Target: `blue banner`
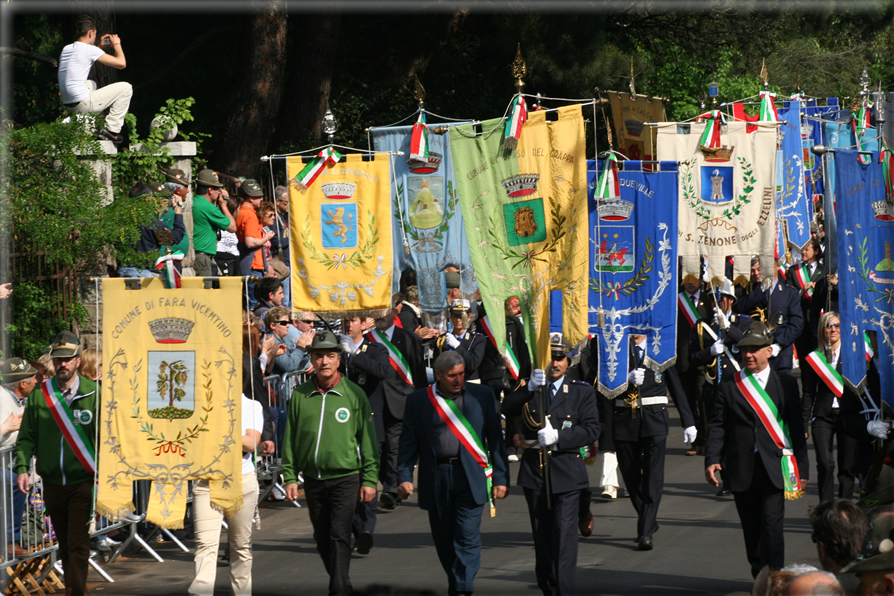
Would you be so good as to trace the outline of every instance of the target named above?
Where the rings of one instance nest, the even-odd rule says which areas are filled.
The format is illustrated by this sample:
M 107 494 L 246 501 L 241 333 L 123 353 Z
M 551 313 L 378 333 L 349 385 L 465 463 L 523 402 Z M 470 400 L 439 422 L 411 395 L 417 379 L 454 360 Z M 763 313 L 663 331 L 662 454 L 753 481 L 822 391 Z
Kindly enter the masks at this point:
M 826 106 L 818 106 L 816 98 L 809 98 L 802 105 L 804 112 L 802 120 L 802 129 L 803 161 L 806 173 L 806 183 L 808 195 L 812 199 L 813 195 L 821 195 L 825 192 L 825 188 L 822 177 L 821 162 L 820 158 L 812 154 L 810 150 L 814 145 L 826 145 L 825 136 L 825 130 L 820 119 L 834 120 L 838 118 L 839 107 L 837 98 L 826 98 Z
M 677 209 L 678 180 L 677 163 L 661 162 L 657 172 L 643 172 L 641 161 L 624 161 L 619 172 L 620 198 L 596 199 L 593 193 L 598 177 L 594 162 L 588 160 L 590 259 L 589 305 L 589 331 L 598 338 L 599 352 L 598 390 L 611 399 L 626 390 L 627 384 L 629 334 L 634 333 L 648 336 L 648 350 L 644 364 L 658 373 L 675 363 L 677 308 Z M 600 311 L 604 317 L 604 325 L 599 325 Z
M 866 378 L 866 363 L 864 352 L 863 331 L 874 331 L 877 335 L 877 354 L 881 384 L 881 394 L 888 403 L 894 405 L 894 394 L 891 390 L 894 385 L 894 273 L 892 258 L 892 245 L 894 241 L 894 207 L 887 200 L 882 169 L 877 152 L 873 153 L 871 163 L 859 164 L 857 150 L 838 149 L 834 155 L 835 167 L 837 172 L 839 275 L 839 304 L 841 320 L 842 362 L 842 376 L 856 387 Z
M 796 101 L 788 101 L 778 111 L 780 122 L 781 146 L 778 150 L 777 175 L 777 221 L 780 228 L 780 238 L 788 240 L 788 246 L 783 242 L 778 245 L 787 252 L 791 250 L 800 251 L 810 238 L 810 223 L 812 219 L 812 206 L 805 188 L 804 147 L 801 129 L 801 103 Z
M 473 293 L 478 287 L 473 274 L 463 220 L 457 196 L 453 168 L 447 134 L 434 134 L 434 126 L 428 125 L 430 157 L 427 163 L 409 161 L 412 126 L 372 128 L 370 132 L 375 151 L 403 152 L 403 156 L 395 156 L 393 160 L 392 185 L 393 247 L 397 269 L 402 270 L 411 267 L 416 271 L 420 308 L 432 314 L 440 313 L 447 307 L 444 269 L 450 265 L 462 270 L 461 289 L 464 293 Z M 393 291 L 398 291 L 399 275 L 394 275 Z

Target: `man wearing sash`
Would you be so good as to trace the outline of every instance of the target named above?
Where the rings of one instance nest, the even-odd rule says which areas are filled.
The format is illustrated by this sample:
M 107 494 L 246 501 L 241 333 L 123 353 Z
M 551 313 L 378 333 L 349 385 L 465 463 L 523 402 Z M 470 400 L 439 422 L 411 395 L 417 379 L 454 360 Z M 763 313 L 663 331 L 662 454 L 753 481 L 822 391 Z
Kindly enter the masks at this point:
M 712 317 L 706 300 L 707 292 L 700 288 L 700 284 L 696 275 L 690 274 L 684 278 L 682 291 L 678 295 L 677 342 L 677 358 L 674 366 L 691 411 L 694 415 L 698 437 L 686 455 L 696 455 L 704 453 L 705 427 L 707 420 L 706 408 L 702 398 L 705 381 L 704 366 L 692 364 L 689 354 L 692 339 L 699 321 L 706 320 L 710 321 Z
M 56 371 L 55 377 L 47 380 L 29 396 L 16 445 L 15 471 L 19 490 L 26 493 L 30 490 L 31 456 L 36 456 L 35 472 L 43 479 L 44 501 L 58 539 L 59 556 L 63 566 L 67 595 L 80 596 L 87 593 L 86 586 L 90 546 L 88 525 L 92 511 L 92 493 L 95 475 L 95 450 L 96 418 L 100 403 L 100 390 L 95 382 L 77 374 L 81 350 L 80 339 L 71 332 L 63 331 L 55 339 L 49 353 Z
M 519 319 L 520 305 L 517 297 L 509 297 L 504 303 L 506 338 L 506 344 L 502 349 L 498 349 L 494 342 L 493 335 L 490 331 L 490 317 L 486 315 L 483 308 L 479 308 L 479 315 L 476 325 L 478 331 L 486 336 L 487 340 L 484 358 L 479 372 L 483 384 L 493 389 L 499 400 L 518 385 L 518 379 L 530 377 L 531 365 L 524 330 L 523 322 Z
M 740 313 L 749 313 L 757 311 L 766 313 L 766 324 L 772 331 L 773 340 L 770 365 L 776 372 L 790 374 L 793 367 L 793 345 L 803 331 L 804 321 L 800 303 L 800 295 L 798 291 L 785 284 L 785 280 L 781 277 L 771 284 L 768 279 L 764 281 L 736 305 L 736 311 Z
M 480 528 L 483 506 L 489 502 L 491 515 L 495 516 L 494 499 L 505 498 L 509 482 L 507 456 L 493 390 L 479 385 L 466 383 L 464 376 L 465 364 L 457 352 L 445 352 L 435 360 L 435 384 L 411 394 L 407 399 L 400 444 L 398 472 L 399 496 L 405 500 L 414 492 L 413 471 L 418 460 L 419 507 L 428 512 L 432 535 L 441 564 L 447 574 L 449 596 L 473 593 L 473 580 L 480 566 L 481 537 Z
M 501 410 L 506 417 L 519 416 L 524 417 L 524 435 L 526 446 L 519 470 L 518 483 L 523 488 L 529 512 L 535 548 L 535 569 L 538 586 L 546 596 L 573 595 L 578 551 L 578 527 L 581 509 L 581 492 L 589 489 L 588 476 L 581 449 L 597 440 L 600 430 L 597 400 L 593 387 L 586 383 L 570 380 L 566 374 L 570 361 L 570 346 L 563 340 L 552 345 L 551 361 L 547 370 L 534 370 L 527 384 L 505 398 Z M 548 482 L 544 478 L 548 470 Z
M 780 375 L 769 366 L 772 350 L 773 338 L 763 323 L 754 321 L 748 332 L 737 345 L 742 355 L 743 370 L 736 374 L 733 382 L 722 384 L 709 422 L 706 458 L 706 480 L 715 487 L 720 487 L 715 472 L 723 470 L 734 497 L 744 536 L 747 556 L 754 578 L 766 564 L 772 569 L 781 569 L 784 564 L 784 501 L 801 497 L 808 474 L 809 464 L 796 382 L 789 375 Z

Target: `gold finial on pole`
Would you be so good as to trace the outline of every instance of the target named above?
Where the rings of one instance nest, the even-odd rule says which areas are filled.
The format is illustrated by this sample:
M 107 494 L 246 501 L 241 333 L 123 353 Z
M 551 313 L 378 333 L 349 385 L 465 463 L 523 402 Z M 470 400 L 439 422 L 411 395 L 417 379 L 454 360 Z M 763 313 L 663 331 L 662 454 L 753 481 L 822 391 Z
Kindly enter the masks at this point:
M 526 64 L 521 53 L 520 44 L 519 42 L 517 49 L 517 53 L 514 61 L 512 64 L 512 76 L 516 79 L 515 86 L 520 94 L 525 84 L 523 77 L 527 76 L 527 69 Z
M 420 108 L 423 106 L 426 95 L 425 90 L 420 81 L 418 75 L 414 75 L 415 79 L 414 92 L 414 97 L 417 101 Z
M 634 58 L 631 54 L 630 70 L 629 87 L 631 95 L 631 99 L 634 100 L 636 99 L 635 78 L 634 62 Z
M 768 88 L 769 75 L 766 63 L 766 58 L 762 58 L 762 65 L 760 73 L 760 78 L 763 84 L 764 89 Z

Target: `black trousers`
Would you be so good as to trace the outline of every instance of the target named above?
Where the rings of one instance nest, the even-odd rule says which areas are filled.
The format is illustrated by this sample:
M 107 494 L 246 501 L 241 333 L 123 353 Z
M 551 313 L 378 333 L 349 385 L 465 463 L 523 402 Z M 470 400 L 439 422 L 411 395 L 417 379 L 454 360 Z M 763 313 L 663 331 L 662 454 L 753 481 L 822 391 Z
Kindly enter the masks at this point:
M 329 595 L 333 596 L 351 593 L 352 586 L 348 575 L 351 556 L 351 532 L 353 515 L 359 500 L 361 482 L 359 474 L 328 480 L 318 480 L 305 476 L 305 493 L 309 514 L 314 530 L 314 539 L 330 579 L 329 586 Z
M 820 501 L 831 501 L 834 497 L 835 461 L 833 457 L 833 439 L 837 433 L 838 445 L 837 454 L 839 490 L 838 498 L 851 499 L 854 490 L 856 474 L 856 456 L 857 440 L 846 435 L 839 431 L 837 421 L 838 415 L 833 413 L 825 417 L 816 417 L 812 423 L 811 428 L 816 455 L 817 475 Z
M 692 413 L 695 419 L 695 424 L 697 431 L 697 437 L 692 447 L 704 446 L 706 442 L 707 432 L 707 422 L 709 414 L 709 409 L 703 398 L 703 388 L 706 383 L 705 376 L 699 367 L 691 367 L 684 372 L 679 372 L 679 377 Z
M 464 467 L 461 463 L 447 463 L 437 465 L 438 478 L 435 497 L 435 506 L 428 510 L 429 523 L 439 560 L 448 578 L 448 596 L 463 592 L 474 592 L 474 578 L 480 567 L 481 539 L 480 530 L 483 506 L 475 502 Z
M 756 577 L 762 568 L 768 565 L 775 571 L 784 567 L 784 536 L 783 532 L 784 512 L 784 494 L 782 489 L 774 486 L 759 454 L 755 453 L 754 470 L 750 487 L 745 491 L 733 493 L 744 535 L 747 557 L 751 567 L 752 576 Z
M 403 425 L 403 420 L 393 416 L 386 405 L 384 413 L 385 439 L 381 460 L 380 480 L 383 486 L 382 491 L 390 493 L 396 493 L 398 484 L 397 481 L 397 471 L 399 444 Z
M 637 536 L 651 538 L 657 527 L 657 515 L 663 491 L 666 447 L 666 435 L 661 436 L 642 437 L 637 441 L 623 441 L 615 440 L 615 444 L 619 467 L 633 505 L 638 515 Z
M 58 552 L 63 567 L 66 592 L 70 591 L 73 596 L 80 596 L 86 593 L 86 588 L 90 547 L 89 526 L 92 503 L 92 482 L 63 485 L 52 484 L 44 480 L 44 500 L 47 513 L 50 517 L 58 540 Z
M 581 500 L 581 491 L 572 491 L 551 495 L 552 510 L 547 508 L 546 492 L 542 487 L 537 489 L 523 488 L 528 507 L 535 548 L 535 569 L 538 585 L 546 596 L 573 596 L 578 554 L 578 530 L 577 525 Z
M 352 532 L 355 538 L 362 532 L 368 532 L 373 533 L 375 529 L 377 521 L 378 491 L 370 502 L 366 503 L 358 501 L 353 517 L 352 528 Z M 380 458 L 382 462 L 383 443 L 378 443 L 378 450 Z

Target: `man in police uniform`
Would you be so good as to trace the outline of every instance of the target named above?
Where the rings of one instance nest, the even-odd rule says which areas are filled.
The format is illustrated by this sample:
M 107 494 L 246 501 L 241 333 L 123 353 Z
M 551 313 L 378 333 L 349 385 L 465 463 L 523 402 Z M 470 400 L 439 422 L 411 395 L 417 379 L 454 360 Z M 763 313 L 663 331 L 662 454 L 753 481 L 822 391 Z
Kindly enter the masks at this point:
M 663 492 L 666 441 L 669 430 L 668 395 L 672 399 L 680 414 L 684 430 L 684 443 L 691 444 L 697 437 L 695 422 L 675 368 L 671 367 L 663 372 L 656 372 L 648 367 L 645 335 L 631 335 L 631 351 L 629 359 L 628 385 L 626 391 L 613 401 L 613 433 L 620 471 L 638 516 L 637 541 L 639 550 L 651 550 L 653 546 L 653 533 L 658 530 L 657 514 Z
M 343 351 L 343 361 L 348 379 L 361 387 L 369 398 L 372 418 L 375 425 L 378 448 L 380 455 L 386 437 L 382 414 L 384 407 L 384 399 L 382 381 L 393 377 L 396 373 L 389 363 L 387 350 L 381 345 L 372 342 L 364 336 L 364 319 L 358 316 L 353 316 L 345 319 L 346 334 L 341 336 L 340 341 Z M 368 554 L 373 544 L 373 532 L 375 528 L 378 499 L 377 493 L 369 502 L 359 502 L 354 513 L 352 529 L 355 540 L 355 549 L 358 554 Z
M 778 373 L 790 374 L 793 367 L 793 344 L 803 331 L 804 320 L 801 308 L 799 291 L 785 284 L 785 279 L 780 275 L 772 284 L 762 283 L 737 305 L 737 311 L 743 314 L 757 310 L 767 312 L 767 326 L 772 332 L 774 342 L 771 347 L 772 351 L 770 366 Z
M 465 365 L 466 377 L 466 382 L 480 383 L 479 368 L 484 357 L 487 340 L 483 335 L 470 331 L 472 319 L 470 301 L 462 299 L 454 299 L 450 305 L 449 312 L 452 330 L 439 339 L 436 345 L 435 358 L 446 351 L 456 351 L 463 359 Z
M 589 384 L 568 380 L 566 373 L 570 360 L 570 345 L 561 340 L 552 345 L 551 361 L 547 370 L 534 370 L 527 384 L 504 399 L 501 412 L 507 417 L 522 416 L 524 420 L 524 435 L 527 446 L 522 459 L 517 483 L 523 487 L 531 521 L 535 548 L 535 568 L 538 585 L 545 595 L 573 595 L 578 548 L 578 527 L 581 491 L 589 488 L 586 466 L 581 455 L 581 448 L 594 442 L 599 435 L 599 418 L 595 392 Z M 547 465 L 549 486 L 543 484 Z M 541 402 L 547 411 L 544 423 Z

